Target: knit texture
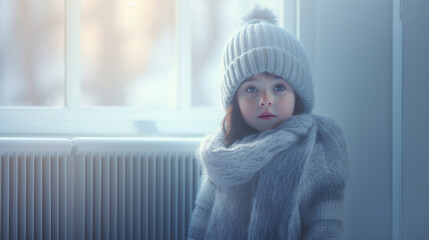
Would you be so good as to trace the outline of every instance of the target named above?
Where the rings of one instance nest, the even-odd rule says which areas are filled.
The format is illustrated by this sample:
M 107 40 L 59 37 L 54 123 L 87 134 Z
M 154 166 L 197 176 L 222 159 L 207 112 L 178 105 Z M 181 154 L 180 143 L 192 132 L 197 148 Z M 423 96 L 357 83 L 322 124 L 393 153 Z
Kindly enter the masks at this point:
M 229 148 L 225 148 L 220 142 L 223 137 L 221 130 L 208 136 L 201 144 L 197 155 L 200 159 L 203 169 L 202 181 L 191 220 L 188 239 L 341 239 L 343 234 L 343 226 L 342 222 L 344 190 L 346 185 L 348 173 L 348 159 L 343 135 L 341 130 L 333 120 L 311 114 L 304 114 L 290 117 L 277 127 L 242 139 L 236 142 Z
M 266 72 L 280 76 L 290 84 L 295 91 L 299 99 L 298 104 L 296 107 L 300 112 L 311 113 L 314 103 L 314 94 L 308 58 L 304 48 L 298 40 L 290 33 L 284 29 L 276 25 L 275 15 L 268 9 L 256 5 L 244 15 L 243 19 L 245 23 L 242 27 L 232 34 L 224 49 L 222 61 L 223 71 L 223 80 L 221 84 L 221 96 L 224 107 L 227 108 L 231 102 L 234 95 L 241 83 L 249 77 L 257 73 Z

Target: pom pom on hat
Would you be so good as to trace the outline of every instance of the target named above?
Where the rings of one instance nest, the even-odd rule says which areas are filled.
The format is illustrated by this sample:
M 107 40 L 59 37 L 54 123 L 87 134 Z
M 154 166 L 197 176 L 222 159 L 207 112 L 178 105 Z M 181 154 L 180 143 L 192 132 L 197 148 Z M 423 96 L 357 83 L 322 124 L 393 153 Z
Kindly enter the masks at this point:
M 222 102 L 225 109 L 228 107 L 241 83 L 249 77 L 258 73 L 267 72 L 279 76 L 288 82 L 295 91 L 297 96 L 295 110 L 300 113 L 307 113 L 311 112 L 314 104 L 314 98 L 313 87 L 308 58 L 304 48 L 299 41 L 290 33 L 284 29 L 276 25 L 277 19 L 271 10 L 255 4 L 250 10 L 245 13 L 242 19 L 244 23 L 242 27 L 232 34 L 225 46 L 222 59 L 223 75 L 223 80 L 221 84 L 221 92 Z
M 276 25 L 277 23 L 277 18 L 271 10 L 267 8 L 263 7 L 262 8 L 259 4 L 255 3 L 253 8 L 250 9 L 243 15 L 242 20 L 243 24 L 247 24 L 256 23 L 261 21 L 265 21 Z

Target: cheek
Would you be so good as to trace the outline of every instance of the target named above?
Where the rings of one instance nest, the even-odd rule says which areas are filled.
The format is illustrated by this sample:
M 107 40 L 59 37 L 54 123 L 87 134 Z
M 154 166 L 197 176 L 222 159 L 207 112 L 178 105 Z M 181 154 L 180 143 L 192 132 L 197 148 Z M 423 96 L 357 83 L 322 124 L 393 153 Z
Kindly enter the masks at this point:
M 282 99 L 278 105 L 279 111 L 281 111 L 283 117 L 287 117 L 285 118 L 292 116 L 294 110 L 295 102 L 295 98 L 293 95 L 289 95 Z
M 242 98 L 238 100 L 240 111 L 243 117 L 246 121 L 254 114 L 256 107 L 255 109 L 255 105 L 251 99 L 243 98 Z

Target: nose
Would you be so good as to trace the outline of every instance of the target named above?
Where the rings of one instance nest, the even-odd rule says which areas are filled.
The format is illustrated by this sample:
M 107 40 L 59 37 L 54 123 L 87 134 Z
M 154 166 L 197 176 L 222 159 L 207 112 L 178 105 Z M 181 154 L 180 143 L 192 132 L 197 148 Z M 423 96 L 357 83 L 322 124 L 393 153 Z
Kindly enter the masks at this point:
M 262 95 L 260 99 L 260 104 L 258 105 L 263 106 L 271 106 L 273 103 L 272 98 L 265 93 L 265 94 Z

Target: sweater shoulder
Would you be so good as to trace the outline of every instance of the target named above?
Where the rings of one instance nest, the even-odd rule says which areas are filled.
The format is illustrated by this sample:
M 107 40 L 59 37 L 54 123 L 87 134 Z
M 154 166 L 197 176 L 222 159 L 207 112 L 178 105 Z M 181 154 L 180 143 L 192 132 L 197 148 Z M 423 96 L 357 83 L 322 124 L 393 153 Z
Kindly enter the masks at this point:
M 317 127 L 317 134 L 313 153 L 310 159 L 309 165 L 307 170 L 311 172 L 311 175 L 318 175 L 322 174 L 327 175 L 334 175 L 341 178 L 345 181 L 348 179 L 349 163 L 345 138 L 342 130 L 335 120 L 329 117 L 313 115 L 313 118 Z
M 318 128 L 319 132 L 323 132 L 322 133 L 326 132 L 334 134 L 338 137 L 340 137 L 344 138 L 342 130 L 339 125 L 335 120 L 330 117 L 323 116 L 319 115 L 312 114 L 312 117 L 314 121 Z
M 346 146 L 344 134 L 342 130 L 336 121 L 329 117 L 314 115 L 313 116 L 314 121 L 317 128 L 316 144 L 323 145 L 328 152 L 329 150 L 333 153 L 336 152 L 340 153 L 342 152 L 346 152 Z

